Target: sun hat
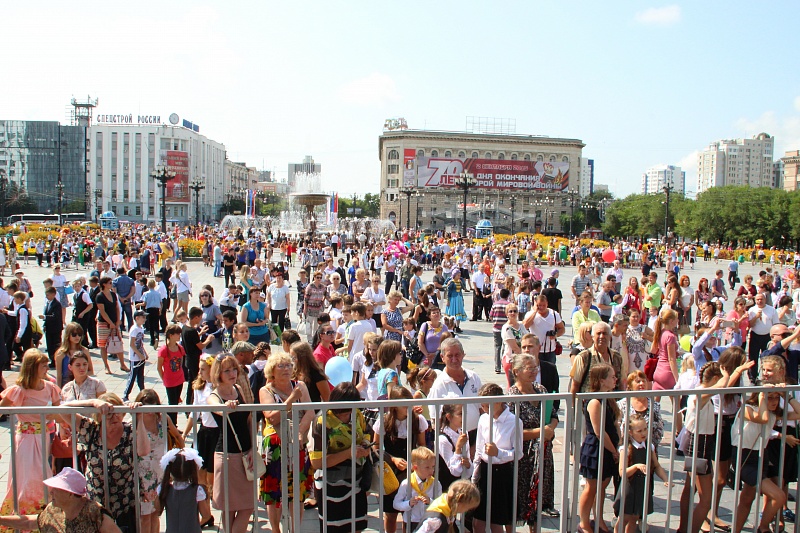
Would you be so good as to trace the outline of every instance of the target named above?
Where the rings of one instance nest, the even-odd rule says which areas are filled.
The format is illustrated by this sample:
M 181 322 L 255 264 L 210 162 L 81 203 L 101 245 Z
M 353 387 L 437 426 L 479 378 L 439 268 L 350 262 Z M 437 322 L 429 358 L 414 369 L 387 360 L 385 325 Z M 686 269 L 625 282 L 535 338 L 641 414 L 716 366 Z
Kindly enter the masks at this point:
M 43 483 L 49 487 L 63 490 L 81 496 L 87 494 L 87 484 L 86 479 L 83 474 L 70 467 L 66 467 L 56 475 L 43 481 Z

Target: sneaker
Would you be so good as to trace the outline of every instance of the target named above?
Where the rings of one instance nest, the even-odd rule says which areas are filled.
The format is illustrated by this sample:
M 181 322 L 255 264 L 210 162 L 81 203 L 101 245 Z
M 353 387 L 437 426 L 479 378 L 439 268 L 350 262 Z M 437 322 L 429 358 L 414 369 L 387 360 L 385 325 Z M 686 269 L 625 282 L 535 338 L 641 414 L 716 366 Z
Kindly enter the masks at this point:
M 783 511 L 783 518 L 786 522 L 790 522 L 794 523 L 796 518 L 795 514 L 792 510 L 787 509 Z

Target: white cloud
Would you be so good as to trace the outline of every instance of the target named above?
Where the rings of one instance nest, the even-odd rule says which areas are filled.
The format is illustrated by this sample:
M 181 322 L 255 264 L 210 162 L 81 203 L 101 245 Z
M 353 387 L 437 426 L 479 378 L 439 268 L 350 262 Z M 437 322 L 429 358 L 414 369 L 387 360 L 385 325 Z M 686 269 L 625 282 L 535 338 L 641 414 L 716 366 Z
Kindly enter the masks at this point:
M 389 75 L 377 72 L 374 72 L 365 77 L 354 80 L 340 87 L 338 93 L 338 98 L 347 103 L 368 107 L 377 106 L 382 106 L 388 103 L 396 101 L 400 99 L 395 82 Z
M 651 8 L 635 13 L 635 19 L 637 23 L 649 25 L 668 26 L 675 24 L 681 20 L 681 9 L 679 5 L 671 5 L 658 8 Z
M 739 119 L 736 123 L 736 127 L 742 131 L 742 135 L 748 138 L 763 132 L 768 134 L 775 138 L 775 152 L 772 156 L 776 159 L 782 157 L 785 151 L 800 149 L 800 116 L 791 116 L 783 118 L 776 117 L 774 112 L 768 111 L 757 118 L 752 120 L 745 118 Z M 797 104 L 797 98 L 794 103 Z

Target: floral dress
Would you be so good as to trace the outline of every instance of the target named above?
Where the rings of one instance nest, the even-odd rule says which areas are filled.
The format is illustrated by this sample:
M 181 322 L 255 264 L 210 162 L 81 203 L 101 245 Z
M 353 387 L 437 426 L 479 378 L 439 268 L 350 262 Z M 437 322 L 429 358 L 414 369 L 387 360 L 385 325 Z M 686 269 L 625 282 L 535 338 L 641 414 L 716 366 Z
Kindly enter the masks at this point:
M 163 471 L 160 465 L 160 461 L 166 451 L 166 433 L 160 419 L 157 424 L 157 429 L 155 434 L 146 429 L 150 448 L 150 453 L 143 457 L 139 457 L 138 468 L 140 483 L 140 489 L 144 497 L 141 503 L 141 515 L 148 515 L 154 513 L 156 510 L 154 503 L 156 496 L 156 490 L 163 476 Z
M 78 417 L 76 436 L 80 450 L 86 453 L 87 464 L 85 474 L 87 481 L 88 497 L 98 502 L 104 502 L 106 485 L 104 476 L 103 463 L 107 465 L 108 474 L 111 479 L 108 484 L 109 498 L 106 508 L 115 520 L 132 510 L 135 503 L 134 488 L 133 441 L 133 434 L 131 424 L 123 421 L 123 432 L 119 443 L 115 448 L 108 450 L 107 454 L 103 452 L 102 426 L 90 418 Z
M 536 524 L 538 497 L 539 490 L 542 489 L 542 503 L 544 509 L 554 508 L 554 463 L 552 442 L 545 442 L 544 450 L 543 483 L 539 483 L 539 467 L 540 445 L 539 439 L 523 441 L 523 455 L 518 464 L 517 509 L 517 520 L 528 524 L 532 526 Z M 509 402 L 509 410 L 514 413 L 518 404 L 520 410 L 519 417 L 523 425 L 523 429 L 535 429 L 540 427 L 541 415 L 541 402 L 526 402 L 517 403 Z M 539 394 L 548 394 L 547 388 L 538 383 L 533 383 L 534 393 Z M 524 395 L 514 384 L 509 390 L 508 395 Z
M 631 324 L 626 331 L 626 346 L 629 357 L 629 373 L 638 370 L 643 371 L 648 355 L 646 347 L 646 342 L 642 337 L 645 326 L 640 324 L 635 326 Z
M 464 306 L 464 300 L 462 292 L 463 286 L 461 279 L 450 279 L 445 287 L 448 301 L 446 309 L 446 315 L 454 317 L 458 320 L 465 321 L 468 319 Z
M 385 318 L 387 324 L 392 327 L 398 329 L 402 329 L 403 319 L 402 312 L 397 308 L 392 312 L 388 307 L 383 310 L 383 315 Z M 385 338 L 390 340 L 401 341 L 402 334 L 385 330 L 384 335 Z
M 266 474 L 260 479 L 260 498 L 267 505 L 276 505 L 281 508 L 282 485 L 281 479 L 282 473 L 280 427 L 276 427 L 265 420 L 262 445 L 267 465 Z M 302 465 L 299 475 L 300 489 L 300 499 L 305 500 L 311 488 L 312 478 L 309 474 L 311 467 L 305 446 L 300 445 L 298 463 Z M 292 465 L 296 462 L 290 460 L 287 466 L 288 501 L 293 502 L 294 481 Z M 267 389 L 274 399 L 275 403 L 284 403 L 285 398 L 268 384 Z M 292 442 L 287 442 L 287 451 L 291 454 Z M 292 390 L 298 382 L 292 380 Z M 291 420 L 288 420 L 290 431 L 291 429 Z

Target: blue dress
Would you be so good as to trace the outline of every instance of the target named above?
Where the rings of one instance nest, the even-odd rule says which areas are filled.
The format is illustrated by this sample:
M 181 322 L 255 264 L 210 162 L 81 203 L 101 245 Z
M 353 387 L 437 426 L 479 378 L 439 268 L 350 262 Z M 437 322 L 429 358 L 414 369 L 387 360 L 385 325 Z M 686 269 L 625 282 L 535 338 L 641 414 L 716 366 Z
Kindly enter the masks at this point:
M 460 279 L 450 279 L 447 283 L 446 288 L 448 301 L 446 309 L 446 315 L 455 317 L 457 320 L 466 321 L 468 318 L 464 306 L 464 300 L 462 290 L 462 283 Z
M 588 401 L 583 406 L 586 429 L 586 434 L 580 451 L 580 474 L 587 479 L 598 479 L 599 457 L 599 450 L 604 449 L 602 479 L 607 479 L 613 476 L 618 470 L 618 463 L 614 460 L 612 452 L 604 448 L 601 441 L 595 433 L 588 411 Z M 605 427 L 604 432 L 610 437 L 614 450 L 619 447 L 619 434 L 612 410 L 609 406 L 610 400 L 606 400 L 604 407 L 606 411 Z

